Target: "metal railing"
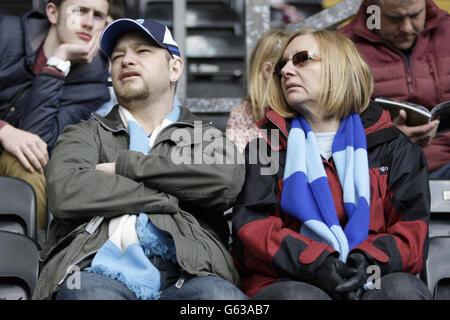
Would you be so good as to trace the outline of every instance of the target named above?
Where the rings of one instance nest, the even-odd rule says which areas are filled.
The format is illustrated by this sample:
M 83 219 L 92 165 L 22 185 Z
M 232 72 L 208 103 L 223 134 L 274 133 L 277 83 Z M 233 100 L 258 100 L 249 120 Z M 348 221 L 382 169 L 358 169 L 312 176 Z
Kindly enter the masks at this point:
M 324 29 L 332 27 L 337 25 L 348 19 L 356 14 L 363 0 L 344 0 L 339 3 L 333 6 L 323 10 L 299 23 L 290 25 L 287 28 L 289 32 L 293 32 L 297 30 L 308 28 L 320 29 Z

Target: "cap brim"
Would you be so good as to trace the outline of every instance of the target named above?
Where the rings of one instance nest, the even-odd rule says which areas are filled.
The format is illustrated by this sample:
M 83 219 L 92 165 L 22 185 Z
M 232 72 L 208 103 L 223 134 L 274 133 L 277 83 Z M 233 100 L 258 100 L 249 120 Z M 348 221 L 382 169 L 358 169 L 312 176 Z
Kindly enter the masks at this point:
M 101 42 L 100 46 L 102 51 L 109 57 L 110 57 L 115 47 L 118 38 L 126 33 L 142 31 L 151 37 L 157 44 L 163 48 L 167 48 L 166 46 L 155 39 L 155 38 L 146 28 L 136 21 L 128 18 L 122 18 L 114 21 L 106 27 L 102 34 L 101 38 Z

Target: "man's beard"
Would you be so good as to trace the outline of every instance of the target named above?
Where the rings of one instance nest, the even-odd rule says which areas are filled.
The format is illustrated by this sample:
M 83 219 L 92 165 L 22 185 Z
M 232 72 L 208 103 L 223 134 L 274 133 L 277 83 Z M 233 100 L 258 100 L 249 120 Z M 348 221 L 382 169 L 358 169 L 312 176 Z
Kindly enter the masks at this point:
M 121 104 L 126 104 L 134 101 L 145 100 L 149 97 L 150 93 L 150 90 L 148 85 L 144 82 L 142 86 L 138 88 L 132 88 L 128 86 L 124 86 L 120 83 L 113 86 L 114 88 L 115 93 L 118 100 Z

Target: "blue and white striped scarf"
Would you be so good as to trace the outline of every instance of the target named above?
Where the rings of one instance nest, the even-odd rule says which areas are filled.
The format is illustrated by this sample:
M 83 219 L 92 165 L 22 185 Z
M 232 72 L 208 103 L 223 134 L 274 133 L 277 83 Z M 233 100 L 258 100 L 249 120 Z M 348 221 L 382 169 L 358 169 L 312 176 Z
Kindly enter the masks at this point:
M 282 210 L 298 219 L 302 222 L 300 233 L 320 242 L 328 244 L 340 253 L 340 260 L 346 262 L 349 251 L 367 238 L 368 234 L 370 218 L 370 187 L 366 139 L 363 126 L 359 115 L 353 114 L 343 119 L 333 141 L 332 148 L 332 154 L 343 191 L 344 210 L 349 219 L 343 231 L 338 219 L 327 177 L 318 148 L 315 135 L 305 118 L 300 115 L 293 119 L 292 126 L 288 137 L 286 162 L 281 203 Z
M 85 271 L 106 275 L 121 282 L 140 299 L 151 300 L 159 299 L 160 294 L 160 272 L 148 259 L 153 256 L 158 256 L 176 263 L 176 251 L 173 239 L 165 232 L 153 225 L 145 213 L 120 216 L 111 220 L 108 229 L 109 238 L 96 254 L 90 266 Z M 119 110 L 123 122 L 128 123 L 127 127 L 130 137 L 130 150 L 137 151 L 147 154 L 150 150 L 158 134 L 170 124 L 179 120 L 180 110 L 179 106 L 174 106 L 172 110 L 148 138 L 145 131 L 128 111 L 121 106 Z

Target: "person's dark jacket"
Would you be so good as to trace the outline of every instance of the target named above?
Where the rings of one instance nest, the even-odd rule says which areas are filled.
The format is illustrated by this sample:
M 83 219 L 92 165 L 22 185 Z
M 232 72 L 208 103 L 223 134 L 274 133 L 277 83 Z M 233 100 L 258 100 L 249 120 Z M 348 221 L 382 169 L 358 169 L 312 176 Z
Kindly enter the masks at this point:
M 331 246 L 316 241 L 299 233 L 301 224 L 299 220 L 283 212 L 280 206 L 287 142 L 292 119 L 285 119 L 270 109 L 259 123 L 264 137 L 250 143 L 246 149 L 246 178 L 244 186 L 233 209 L 233 255 L 240 274 L 244 293 L 251 296 L 266 286 L 284 278 L 313 283 L 313 276 L 318 267 L 323 263 L 327 256 L 335 252 Z M 368 238 L 351 251 L 357 250 L 363 253 L 370 264 L 379 265 L 382 276 L 394 272 L 405 272 L 416 274 L 421 270 L 427 255 L 427 237 L 430 200 L 426 162 L 423 152 L 392 124 L 388 111 L 383 111 L 377 104 L 371 103 L 368 108 L 361 116 L 367 139 L 371 196 L 370 201 L 370 222 Z M 342 189 L 333 163 L 323 160 L 339 220 L 344 229 L 347 219 L 343 208 Z M 268 168 L 276 169 L 278 166 L 278 170 L 270 174 Z M 278 137 L 272 133 L 279 133 Z
M 94 120 L 68 126 L 58 140 L 51 158 L 45 169 L 49 202 L 49 207 L 55 218 L 45 248 L 38 254 L 44 265 L 32 299 L 50 299 L 71 271 L 89 266 L 95 254 L 108 238 L 108 223 L 110 219 L 126 214 L 145 212 L 153 224 L 171 235 L 175 244 L 178 264 L 190 275 L 216 275 L 238 285 L 240 281 L 228 248 L 229 229 L 224 217 L 224 212 L 233 205 L 244 181 L 245 171 L 243 155 L 224 136 L 222 132 L 197 118 L 187 109 L 182 107 L 179 121 L 163 129 L 156 139 L 151 151 L 147 154 L 129 150 L 130 136 L 123 124 L 116 106 L 105 118 L 94 114 Z M 95 169 L 98 163 L 116 162 L 116 174 L 109 175 Z
M 48 145 L 48 149 L 52 150 L 57 138 L 66 125 L 77 123 L 81 120 L 89 118 L 90 114 L 110 99 L 107 83 L 108 73 L 108 60 L 100 51 L 91 63 L 73 65 L 67 77 L 41 72 L 37 76 L 33 73 L 32 68 L 35 62 L 37 52 L 42 45 L 49 31 L 50 23 L 45 16 L 37 12 L 32 12 L 21 16 L 0 16 L 0 120 L 4 120 L 15 127 L 38 135 Z

